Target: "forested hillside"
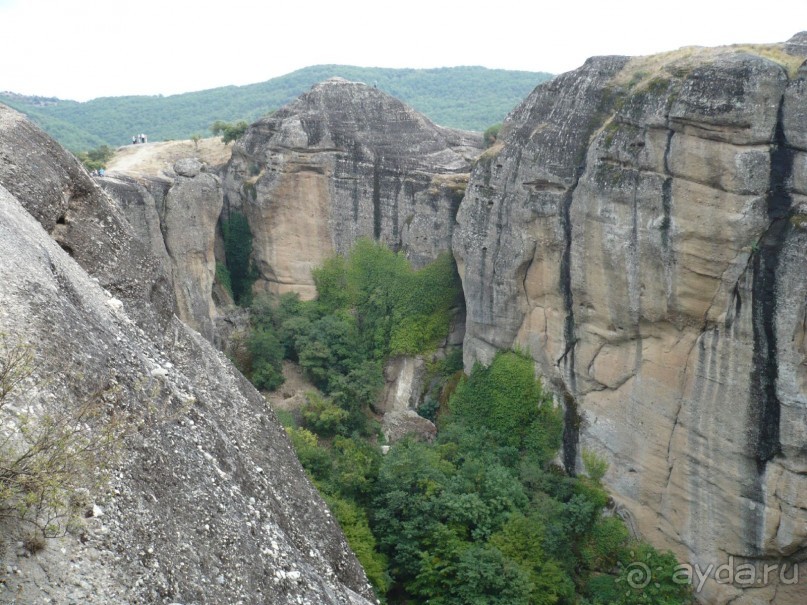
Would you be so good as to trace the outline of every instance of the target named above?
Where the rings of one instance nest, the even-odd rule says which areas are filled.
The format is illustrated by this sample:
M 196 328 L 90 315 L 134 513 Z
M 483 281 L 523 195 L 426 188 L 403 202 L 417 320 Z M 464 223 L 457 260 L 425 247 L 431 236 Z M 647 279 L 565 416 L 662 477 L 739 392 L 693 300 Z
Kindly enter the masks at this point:
M 477 364 L 466 377 L 459 347 L 431 357 L 447 336 L 453 312 L 461 302 L 460 283 L 452 257 L 445 255 L 416 272 L 404 257 L 370 240 L 360 240 L 347 257 L 334 256 L 313 272 L 318 299 L 304 302 L 292 293 L 273 299 L 258 296 L 251 304 L 252 330 L 233 358 L 258 388 L 276 390 L 283 381 L 281 359 L 294 360 L 319 391 L 308 393 L 303 406 L 279 413 L 305 470 L 325 498 L 383 603 L 401 605 L 690 605 L 692 596 L 687 582 L 674 579 L 675 557 L 632 538 L 601 483 L 608 464 L 594 452 L 583 450 L 584 476 L 568 476 L 556 463 L 563 427 L 562 412 L 535 377 L 533 361 L 516 351 L 500 352 L 486 369 Z M 436 422 L 438 434 L 432 443 L 420 442 L 415 435 L 387 445 L 372 410 L 384 385 L 384 366 L 392 356 L 426 354 L 429 391 L 417 413 Z M 248 258 L 234 264 L 228 253 L 228 268 L 220 267 L 219 278 L 247 266 Z M 225 240 L 252 241 L 247 229 L 236 239 L 228 228 Z M 648 572 L 647 582 L 639 582 L 631 575 L 637 567 Z
M 132 135 L 143 132 L 153 141 L 190 138 L 194 134 L 207 135 L 209 126 L 215 121 L 255 120 L 287 103 L 316 83 L 334 76 L 371 84 L 404 101 L 440 125 L 479 131 L 499 121 L 539 83 L 551 77 L 548 73 L 485 69 L 481 67 L 461 67 L 426 69 L 398 69 L 322 65 L 309 67 L 257 84 L 224 87 L 170 96 L 137 96 L 101 98 L 82 102 L 2 94 L 0 101 L 24 113 L 71 151 L 81 151 L 102 145 L 120 146 L 131 142 Z

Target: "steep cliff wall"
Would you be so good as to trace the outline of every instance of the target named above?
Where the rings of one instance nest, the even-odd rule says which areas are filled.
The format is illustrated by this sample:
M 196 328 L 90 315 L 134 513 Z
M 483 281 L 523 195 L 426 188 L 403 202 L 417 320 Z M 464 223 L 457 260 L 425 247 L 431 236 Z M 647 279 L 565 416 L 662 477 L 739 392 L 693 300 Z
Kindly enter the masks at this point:
M 0 531 L 0 601 L 19 603 L 300 603 L 365 604 L 374 600 L 364 574 L 323 502 L 305 476 L 283 431 L 262 398 L 213 346 L 173 316 L 174 302 L 163 259 L 152 256 L 127 222 L 119 206 L 99 188 L 74 159 L 17 114 L 0 105 L 0 304 L 0 331 L 12 342 L 26 343 L 36 355 L 28 398 L 6 399 L 0 429 L 5 432 L 17 422 L 16 410 L 30 409 L 35 421 L 44 405 L 70 411 L 99 391 L 113 393 L 107 412 L 125 423 L 126 434 L 107 489 L 90 495 L 90 506 L 81 527 L 31 558 L 15 547 L 23 531 L 4 519 Z
M 358 237 L 370 237 L 384 241 L 394 249 L 403 249 L 415 265 L 422 265 L 450 247 L 455 214 L 464 191 L 471 160 L 481 149 L 480 135 L 441 128 L 392 97 L 366 85 L 335 78 L 318 85 L 271 116 L 256 122 L 236 144 L 224 179 L 226 211 L 241 211 L 247 215 L 254 237 L 254 256 L 261 276 L 257 287 L 276 292 L 295 291 L 309 297 L 315 293 L 309 271 L 335 252 L 346 252 Z
M 163 176 L 133 176 L 115 173 L 97 180 L 106 192 L 117 201 L 138 237 L 160 261 L 170 279 L 180 319 L 213 342 L 216 335 L 215 322 L 218 315 L 213 298 L 216 265 L 215 244 L 218 224 L 223 204 L 222 188 L 219 178 L 203 170 L 204 165 L 196 159 L 186 158 L 176 162 L 173 170 Z
M 567 408 L 563 460 L 569 470 L 579 469 L 581 448 L 592 448 L 611 462 L 606 481 L 644 536 L 703 568 L 724 563 L 798 561 L 807 558 L 807 273 L 807 119 L 807 68 L 796 69 L 805 57 L 800 36 L 784 48 L 689 49 L 651 58 L 600 57 L 539 87 L 505 122 L 499 145 L 485 154 L 472 174 L 452 242 L 467 300 L 466 364 L 489 361 L 496 350 L 517 345 L 528 350 Z M 752 588 L 709 582 L 699 598 L 716 603 L 803 603 L 805 588 L 771 579 Z

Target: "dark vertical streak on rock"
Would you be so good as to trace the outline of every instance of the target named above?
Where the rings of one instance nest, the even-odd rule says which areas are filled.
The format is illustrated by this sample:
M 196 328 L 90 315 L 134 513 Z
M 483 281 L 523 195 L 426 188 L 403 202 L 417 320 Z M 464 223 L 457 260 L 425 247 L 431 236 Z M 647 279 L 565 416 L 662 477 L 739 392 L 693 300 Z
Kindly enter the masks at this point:
M 666 260 L 670 255 L 670 231 L 672 218 L 671 217 L 672 195 L 672 177 L 667 177 L 662 185 L 662 220 L 660 228 L 662 251 Z
M 380 158 L 376 155 L 373 168 L 373 190 L 372 194 L 373 212 L 374 238 L 375 240 L 379 240 L 381 233 L 381 219 L 382 221 L 380 203 Z
M 564 328 L 565 350 L 557 365 L 564 364 L 565 368 L 566 389 L 564 393 L 564 423 L 563 446 L 563 461 L 566 472 L 571 475 L 575 474 L 579 434 L 580 419 L 574 395 L 576 390 L 575 357 L 575 323 L 571 277 L 571 251 L 572 239 L 571 206 L 575 189 L 580 175 L 585 171 L 585 164 L 579 168 L 574 184 L 566 193 L 562 201 L 560 218 L 564 241 L 564 247 L 561 258 L 560 269 L 560 287 L 562 294 L 565 313 Z
M 401 193 L 402 185 L 400 176 L 396 175 L 394 178 L 393 205 L 392 218 L 392 246 L 396 251 L 400 248 L 399 227 L 399 198 Z
M 354 226 L 359 224 L 359 213 L 360 205 L 359 184 L 358 180 L 354 180 L 353 183 L 353 224 Z M 359 160 L 361 152 L 361 148 L 358 142 L 353 143 L 352 163 L 353 165 L 351 174 L 355 175 L 359 174 Z
M 560 218 L 564 241 L 564 246 L 560 263 L 560 285 L 566 315 L 564 323 L 564 338 L 566 345 L 566 349 L 559 362 L 573 369 L 574 365 L 574 353 L 573 346 L 575 342 L 575 324 L 573 304 L 573 296 L 571 282 L 571 257 L 572 229 L 570 211 L 573 198 L 574 188 L 570 188 L 566 193 L 562 201 Z M 569 373 L 569 380 L 574 381 L 574 371 Z
M 749 419 L 750 449 L 761 475 L 767 463 L 780 453 L 780 403 L 777 392 L 778 368 L 776 330 L 776 275 L 780 256 L 791 227 L 789 219 L 792 197 L 789 188 L 794 158 L 794 151 L 787 147 L 782 122 L 782 105 L 780 104 L 774 142 L 771 151 L 770 187 L 767 198 L 767 210 L 770 226 L 761 239 L 752 262 L 753 278 L 752 321 L 754 345 L 751 378 L 751 398 Z
M 580 418 L 576 401 L 572 394 L 565 390 L 563 394 L 564 402 L 564 422 L 563 445 L 563 462 L 566 472 L 571 476 L 576 475 L 576 467 L 577 451 L 579 444 L 579 438 Z

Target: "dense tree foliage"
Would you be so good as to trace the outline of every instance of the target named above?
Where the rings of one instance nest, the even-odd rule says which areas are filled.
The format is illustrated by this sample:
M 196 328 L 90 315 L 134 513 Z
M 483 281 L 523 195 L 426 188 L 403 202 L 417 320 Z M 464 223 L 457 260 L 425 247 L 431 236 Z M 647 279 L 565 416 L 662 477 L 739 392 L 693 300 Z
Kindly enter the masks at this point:
M 246 216 L 239 212 L 232 212 L 228 218 L 222 221 L 221 226 L 225 249 L 227 274 L 222 276 L 221 282 L 224 287 L 228 285 L 236 303 L 247 307 L 252 302 L 252 286 L 256 279 L 257 273 L 251 260 L 253 237 Z
M 390 355 L 421 353 L 444 340 L 459 285 L 449 256 L 415 272 L 405 258 L 374 242 L 360 241 L 348 257 L 333 257 L 313 273 L 319 299 L 303 303 L 293 294 L 274 300 L 259 297 L 252 305 L 253 332 L 272 360 L 281 355 L 295 360 L 324 394 L 310 393 L 300 411 L 284 416 L 290 438 L 304 467 L 323 494 L 382 600 L 392 603 L 455 605 L 574 605 L 636 604 L 683 605 L 690 602 L 688 587 L 673 583 L 675 558 L 632 540 L 620 519 L 607 513 L 608 497 L 600 483 L 608 465 L 592 451 L 583 454 L 587 476 L 570 478 L 554 463 L 562 439 L 562 414 L 535 376 L 532 359 L 515 352 L 500 352 L 487 368 L 477 364 L 467 377 L 461 373 L 461 357 L 455 353 L 431 363 L 428 375 L 444 385 L 431 410 L 440 430 L 434 444 L 408 439 L 395 443 L 382 457 L 370 411 L 382 385 L 382 364 Z M 640 563 L 654 572 L 652 587 L 637 585 L 629 574 Z M 251 349 L 254 365 L 262 363 L 257 347 Z
M 114 150 L 106 145 L 102 145 L 98 147 L 85 152 L 80 153 L 76 156 L 82 163 L 87 170 L 98 170 L 106 168 L 106 164 L 111 160 L 114 155 Z
M 246 131 L 249 125 L 246 121 L 241 120 L 234 124 L 218 120 L 217 120 L 210 127 L 211 132 L 215 135 L 221 135 L 221 139 L 223 143 L 228 144 L 240 138 Z M 193 140 L 197 145 L 199 139 Z
M 367 68 L 333 65 L 319 65 L 305 68 L 265 82 L 243 86 L 230 86 L 170 96 L 137 96 L 100 98 L 85 102 L 50 99 L 46 104 L 36 97 L 4 96 L 0 100 L 26 114 L 67 148 L 76 152 L 104 145 L 117 146 L 130 143 L 133 133 L 147 132 L 150 141 L 188 139 L 195 133 L 204 131 L 216 120 L 231 121 L 243 119 L 251 122 L 288 103 L 315 84 L 333 76 L 338 76 L 372 85 L 402 100 L 441 125 L 482 132 L 489 124 L 501 121 L 535 86 L 551 77 L 548 73 L 494 70 L 477 67 L 464 67 L 429 69 L 397 69 Z

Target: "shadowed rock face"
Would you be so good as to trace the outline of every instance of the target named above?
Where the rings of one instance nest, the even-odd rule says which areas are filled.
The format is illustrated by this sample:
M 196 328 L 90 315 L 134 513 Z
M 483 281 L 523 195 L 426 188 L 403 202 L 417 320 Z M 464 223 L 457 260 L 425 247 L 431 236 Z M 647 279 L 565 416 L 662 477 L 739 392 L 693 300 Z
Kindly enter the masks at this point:
M 771 60 L 737 51 L 702 50 L 655 59 L 598 58 L 537 88 L 508 118 L 499 137 L 504 143 L 486 153 L 473 171 L 454 234 L 453 247 L 463 281 L 467 306 L 466 367 L 478 360 L 489 363 L 495 351 L 516 345 L 530 352 L 541 375 L 551 382 L 567 406 L 563 459 L 570 471 L 580 468 L 580 449 L 591 447 L 610 461 L 606 480 L 644 537 L 703 567 L 734 561 L 803 560 L 807 552 L 807 272 L 807 69 L 787 71 Z M 733 602 L 803 603 L 804 585 L 787 585 L 776 578 Z M 699 598 L 724 604 L 742 593 L 742 588 L 709 582 Z
M 261 277 L 258 287 L 277 292 L 296 291 L 308 297 L 315 295 L 310 270 L 335 252 L 346 253 L 358 237 L 371 237 L 385 242 L 394 249 L 403 249 L 416 266 L 424 264 L 450 248 L 454 217 L 465 188 L 471 160 L 481 149 L 481 135 L 441 128 L 392 97 L 366 85 L 335 78 L 314 86 L 312 90 L 272 115 L 254 124 L 236 144 L 224 180 L 226 208 L 246 213 L 254 236 L 254 255 Z
M 173 316 L 174 301 L 165 261 L 150 254 L 117 205 L 90 179 L 73 158 L 17 114 L 0 106 L 0 311 L 0 330 L 13 342 L 28 343 L 36 355 L 34 402 L 49 401 L 68 411 L 98 391 L 115 391 L 114 414 L 130 427 L 107 489 L 91 496 L 96 505 L 80 533 L 53 543 L 38 557 L 20 557 L 14 546 L 21 530 L 3 520 L 0 559 L 20 571 L 6 576 L 2 594 L 22 602 L 95 603 L 321 603 L 362 605 L 374 601 L 362 569 L 297 460 L 285 434 L 261 396 L 212 345 Z M 3 413 L 0 428 L 7 430 L 14 417 Z

